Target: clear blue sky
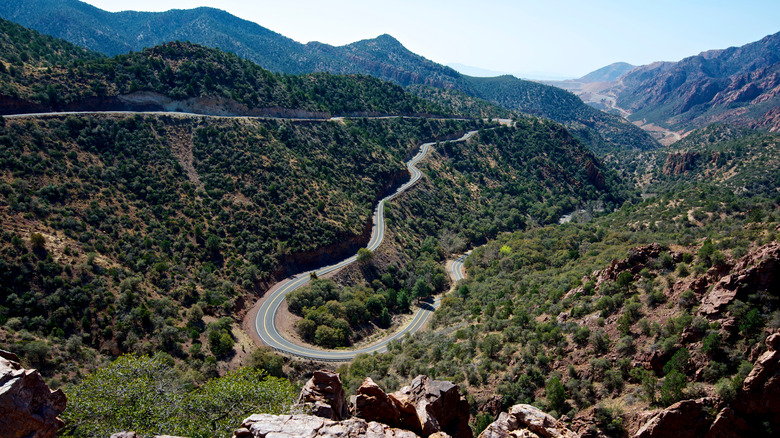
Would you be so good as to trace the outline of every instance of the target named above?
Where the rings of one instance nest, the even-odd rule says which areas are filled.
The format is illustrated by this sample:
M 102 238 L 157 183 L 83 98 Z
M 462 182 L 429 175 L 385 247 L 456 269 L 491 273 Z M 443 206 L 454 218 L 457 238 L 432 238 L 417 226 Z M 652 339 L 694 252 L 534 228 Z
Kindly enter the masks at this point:
M 398 0 L 382 2 L 351 0 L 87 0 L 90 4 L 109 11 L 132 10 L 159 11 L 207 6 L 219 8 L 301 42 L 318 41 L 335 45 L 341 45 L 387 33 L 392 35 L 412 51 L 440 63 L 457 63 L 530 77 L 556 76 L 577 77 L 613 62 L 622 61 L 638 65 L 659 61 L 675 61 L 702 51 L 741 45 L 780 31 L 780 0 L 481 0 Z

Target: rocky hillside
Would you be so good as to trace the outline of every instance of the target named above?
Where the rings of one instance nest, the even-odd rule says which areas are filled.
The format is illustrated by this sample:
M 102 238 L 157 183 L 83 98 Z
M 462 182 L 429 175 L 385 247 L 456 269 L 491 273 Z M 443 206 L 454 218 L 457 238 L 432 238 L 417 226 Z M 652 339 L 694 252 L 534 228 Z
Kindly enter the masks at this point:
M 605 113 L 585 104 L 575 95 L 559 88 L 508 76 L 502 76 L 494 78 L 468 78 L 468 82 L 474 94 L 481 98 L 519 112 L 549 118 L 563 124 L 578 138 L 599 155 L 624 150 L 646 150 L 656 148 L 659 144 L 647 134 L 621 117 Z
M 654 123 L 675 130 L 689 130 L 715 122 L 737 123 L 746 126 L 774 131 L 780 130 L 777 109 L 780 103 L 780 32 L 741 47 L 734 47 L 723 50 L 713 50 L 672 63 L 658 63 L 638 68 L 624 76 L 616 89 L 618 106 L 631 112 L 630 120 Z
M 617 62 L 596 70 L 578 79 L 572 81 L 584 83 L 603 82 L 611 82 L 616 80 L 622 76 L 636 68 L 636 66 L 623 62 Z
M 235 388 L 236 382 L 222 394 L 210 393 L 209 414 L 223 414 L 219 420 L 224 426 L 237 425 L 239 420 L 224 417 L 244 414 L 244 420 L 232 430 L 234 438 L 302 437 L 470 438 L 478 434 L 479 438 L 497 438 L 517 436 L 544 438 L 604 437 L 604 430 L 594 426 L 599 418 L 557 419 L 534 406 L 525 404 L 515 405 L 500 413 L 495 421 L 469 426 L 470 404 L 457 385 L 420 375 L 398 391 L 387 393 L 370 378 L 366 378 L 348 399 L 338 374 L 324 370 L 314 371 L 300 392 L 294 405 L 254 406 L 246 400 L 228 400 L 218 396 L 241 397 Z M 780 422 L 780 408 L 773 398 L 765 396 L 780 391 L 780 333 L 767 338 L 768 351 L 759 357 L 733 399 L 707 397 L 679 402 L 665 409 L 660 409 L 635 416 L 621 435 L 639 438 L 659 438 L 674 434 L 686 437 L 719 436 L 772 435 L 766 427 Z M 60 391 L 51 393 L 35 370 L 22 370 L 16 357 L 0 349 L 0 380 L 3 384 L 0 399 L 0 409 L 4 415 L 1 425 L 14 436 L 54 437 L 63 424 L 57 416 L 65 407 L 65 399 Z M 149 417 L 137 409 L 130 409 L 119 422 L 97 416 L 89 416 L 90 402 L 97 402 L 99 394 L 80 394 L 69 407 L 68 418 L 79 422 L 76 426 L 72 423 L 59 432 L 67 436 L 110 436 L 114 438 L 141 438 L 153 431 L 202 436 L 208 429 L 187 429 L 181 419 Z M 266 392 L 261 398 L 279 390 L 269 387 L 268 380 L 249 385 L 244 389 Z M 123 372 L 112 384 L 128 385 L 135 377 Z M 102 408 L 108 413 L 121 400 L 104 399 Z M 146 414 L 165 410 L 172 399 L 167 399 Z M 152 388 L 134 388 L 137 396 L 147 395 Z M 28 405 L 24 394 L 34 394 L 35 405 Z M 223 435 L 226 429 L 210 429 L 211 434 Z M 135 431 L 120 431 L 123 425 L 131 427 Z M 271 413 L 280 408 L 288 414 Z

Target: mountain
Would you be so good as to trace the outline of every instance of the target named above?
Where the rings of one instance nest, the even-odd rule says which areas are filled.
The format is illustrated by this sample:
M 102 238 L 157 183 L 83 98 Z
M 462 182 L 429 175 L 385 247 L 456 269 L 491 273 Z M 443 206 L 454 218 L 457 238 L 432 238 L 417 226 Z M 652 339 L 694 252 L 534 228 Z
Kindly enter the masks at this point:
M 517 78 L 508 75 L 494 78 L 465 78 L 475 95 L 513 110 L 532 115 L 549 118 L 563 124 L 586 144 L 599 154 L 622 149 L 637 149 L 641 150 L 654 148 L 658 145 L 651 137 L 621 117 L 603 112 L 585 104 L 574 94 L 559 88 Z
M 551 97 L 552 101 L 539 105 L 527 105 L 527 99 L 506 98 L 495 91 L 486 90 L 482 80 L 463 75 L 451 68 L 433 62 L 408 50 L 392 36 L 386 35 L 338 47 L 316 42 L 301 44 L 257 25 L 212 8 L 200 8 L 189 10 L 175 10 L 159 13 L 129 12 L 109 13 L 75 0 L 9 0 L 0 5 L 0 16 L 104 54 L 125 53 L 173 40 L 189 41 L 234 53 L 272 71 L 293 74 L 316 72 L 327 72 L 339 74 L 367 74 L 405 86 L 415 85 L 432 86 L 445 90 L 456 90 L 504 106 L 508 109 L 541 116 L 575 127 L 578 137 L 599 153 L 612 150 L 655 147 L 655 141 L 640 130 L 615 118 L 601 116 L 591 111 L 579 100 L 557 95 L 558 91 L 552 88 L 543 94 Z M 511 95 L 538 95 L 535 84 L 529 81 L 501 79 L 500 83 Z M 585 118 L 573 120 L 557 117 L 559 112 L 553 101 L 572 106 L 567 110 L 573 114 L 583 114 Z M 445 96 L 444 100 L 461 100 L 456 96 Z
M 462 74 L 470 76 L 481 77 L 491 77 L 500 76 L 508 74 L 507 72 L 501 72 L 472 66 L 466 65 L 459 63 L 448 63 L 447 66 L 452 68 Z
M 623 76 L 614 89 L 618 106 L 630 112 L 630 120 L 652 123 L 672 129 L 688 131 L 718 121 L 777 131 L 780 129 L 780 32 L 744 46 L 704 52 L 675 63 L 657 63 L 638 68 Z
M 173 42 L 134 53 L 108 58 L 37 33 L 0 18 L 0 58 L 11 66 L 0 70 L 0 100 L 4 103 L 0 113 L 41 112 L 56 110 L 110 110 L 133 109 L 182 110 L 195 113 L 230 115 L 283 115 L 301 117 L 327 117 L 331 115 L 444 114 L 440 106 L 405 92 L 400 86 L 367 75 L 336 75 L 320 73 L 299 76 L 275 74 L 235 55 L 189 43 Z M 53 49 L 57 56 L 45 52 Z
M 633 70 L 636 66 L 623 62 L 617 62 L 596 70 L 574 81 L 585 83 L 600 82 L 609 82 L 617 80 L 621 76 Z

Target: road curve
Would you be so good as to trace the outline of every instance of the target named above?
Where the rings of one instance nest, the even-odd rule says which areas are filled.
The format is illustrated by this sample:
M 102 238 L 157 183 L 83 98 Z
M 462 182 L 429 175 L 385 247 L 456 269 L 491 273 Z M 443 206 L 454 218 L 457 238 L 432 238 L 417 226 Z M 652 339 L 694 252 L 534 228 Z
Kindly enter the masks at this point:
M 452 262 L 451 266 L 452 276 L 454 280 L 454 284 L 461 280 L 465 279 L 464 270 L 463 265 L 466 258 L 470 255 L 470 251 L 460 256 Z
M 387 345 L 394 340 L 399 339 L 407 333 L 413 333 L 422 328 L 439 305 L 439 299 L 423 301 L 410 323 L 378 342 L 362 348 L 351 350 L 342 349 L 336 350 L 321 350 L 295 344 L 281 335 L 275 325 L 275 318 L 286 294 L 301 287 L 309 282 L 312 271 L 319 277 L 337 270 L 356 261 L 356 254 L 338 263 L 296 275 L 279 283 L 280 286 L 267 297 L 258 310 L 255 322 L 255 330 L 263 343 L 278 351 L 310 359 L 328 361 L 349 361 L 359 354 L 387 351 Z M 411 176 L 409 181 L 401 186 L 393 193 L 379 201 L 373 213 L 373 230 L 367 248 L 372 251 L 379 247 L 384 238 L 385 231 L 384 208 L 385 202 L 389 201 L 415 184 L 423 174 L 415 165 L 424 158 L 435 142 L 421 144 L 419 153 L 406 163 Z M 478 131 L 471 131 L 453 142 L 465 141 Z

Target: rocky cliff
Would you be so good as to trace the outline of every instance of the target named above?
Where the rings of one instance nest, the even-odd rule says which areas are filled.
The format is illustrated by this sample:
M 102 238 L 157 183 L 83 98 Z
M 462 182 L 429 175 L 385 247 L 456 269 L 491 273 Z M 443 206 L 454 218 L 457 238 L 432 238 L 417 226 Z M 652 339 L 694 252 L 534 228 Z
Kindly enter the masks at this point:
M 36 370 L 23 369 L 19 362 L 19 358 L 15 354 L 0 350 L 0 435 L 5 438 L 55 438 L 57 431 L 65 424 L 57 417 L 64 411 L 66 404 L 66 395 L 60 390 L 52 391 L 44 381 L 40 373 Z

